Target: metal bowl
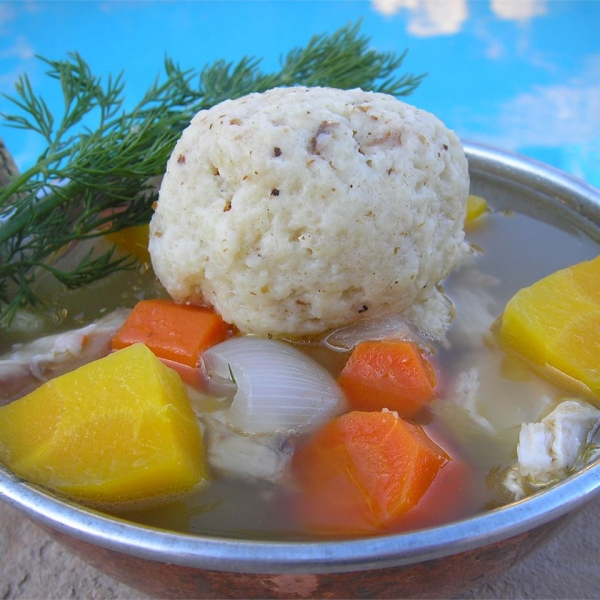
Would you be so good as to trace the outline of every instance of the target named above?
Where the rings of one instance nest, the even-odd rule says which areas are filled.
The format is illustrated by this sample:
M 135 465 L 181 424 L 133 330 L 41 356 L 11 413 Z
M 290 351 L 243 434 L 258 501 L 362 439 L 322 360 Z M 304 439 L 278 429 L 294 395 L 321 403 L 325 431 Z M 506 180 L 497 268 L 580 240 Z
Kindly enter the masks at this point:
M 0 498 L 24 513 L 68 548 L 105 573 L 133 587 L 160 598 L 402 598 L 449 597 L 507 569 L 555 535 L 583 507 L 600 493 L 600 461 L 595 462 L 566 480 L 527 499 L 467 519 L 419 531 L 357 540 L 304 542 L 255 541 L 176 533 L 138 525 L 69 503 L 26 482 L 0 466 Z M 493 200 L 495 207 L 519 210 L 577 232 L 596 243 L 600 238 L 600 192 L 545 165 L 479 145 L 465 144 L 470 166 L 472 192 Z

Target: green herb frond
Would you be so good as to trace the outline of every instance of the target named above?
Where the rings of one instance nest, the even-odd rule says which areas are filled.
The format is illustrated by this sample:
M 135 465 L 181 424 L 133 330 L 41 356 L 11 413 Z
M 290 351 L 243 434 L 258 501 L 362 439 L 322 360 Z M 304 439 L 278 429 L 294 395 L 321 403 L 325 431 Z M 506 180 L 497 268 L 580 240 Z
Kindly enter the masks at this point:
M 281 86 L 328 86 L 348 89 L 356 87 L 401 96 L 411 93 L 421 82 L 423 75 L 396 75 L 407 54 L 382 53 L 372 49 L 357 23 L 328 34 L 314 36 L 305 47 L 291 50 L 282 60 L 280 72 L 262 73 L 259 58 L 245 57 L 237 62 L 218 61 L 198 71 L 184 70 L 170 58 L 165 58 L 163 75 L 156 79 L 133 108 L 125 110 L 125 85 L 123 73 L 103 79 L 92 72 L 89 66 L 78 53 L 70 53 L 65 60 L 51 60 L 39 57 L 48 67 L 47 76 L 57 82 L 62 92 L 63 104 L 61 115 L 52 114 L 44 98 L 36 94 L 26 73 L 16 81 L 14 94 L 6 96 L 17 110 L 16 114 L 2 114 L 5 126 L 38 132 L 47 146 L 34 165 L 0 189 L 0 324 L 8 324 L 20 306 L 36 305 L 45 300 L 36 296 L 34 283 L 41 272 L 49 272 L 68 289 L 84 285 L 122 269 L 131 268 L 135 259 L 116 255 L 112 250 L 97 256 L 92 252 L 68 271 L 55 265 L 54 256 L 70 244 L 149 221 L 156 196 L 156 180 L 160 178 L 177 139 L 195 113 L 228 99 Z

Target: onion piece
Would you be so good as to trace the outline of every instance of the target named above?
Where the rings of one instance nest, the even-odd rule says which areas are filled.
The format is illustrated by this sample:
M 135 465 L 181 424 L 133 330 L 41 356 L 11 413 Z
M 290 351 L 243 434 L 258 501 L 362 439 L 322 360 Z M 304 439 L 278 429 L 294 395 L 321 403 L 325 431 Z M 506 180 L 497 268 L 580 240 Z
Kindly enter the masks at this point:
M 345 352 L 352 350 L 359 343 L 365 341 L 377 341 L 385 339 L 400 339 L 426 345 L 424 341 L 406 319 L 398 315 L 389 314 L 370 318 L 363 319 L 348 326 L 337 329 L 328 335 L 322 340 L 321 344 L 334 351 Z
M 316 426 L 342 411 L 345 403 L 343 395 L 335 380 L 327 370 L 295 348 L 281 341 L 250 337 L 231 338 L 204 351 L 201 357 L 204 371 L 211 377 L 221 381 L 232 377 L 238 388 L 229 411 L 229 420 L 233 427 L 247 433 L 272 433 L 280 431 L 297 431 Z
M 237 387 L 230 378 L 223 380 L 218 377 L 211 377 L 201 368 L 190 367 L 179 362 L 172 360 L 161 358 L 161 362 L 170 368 L 178 372 L 184 383 L 202 394 L 210 396 L 224 402 L 233 400 Z

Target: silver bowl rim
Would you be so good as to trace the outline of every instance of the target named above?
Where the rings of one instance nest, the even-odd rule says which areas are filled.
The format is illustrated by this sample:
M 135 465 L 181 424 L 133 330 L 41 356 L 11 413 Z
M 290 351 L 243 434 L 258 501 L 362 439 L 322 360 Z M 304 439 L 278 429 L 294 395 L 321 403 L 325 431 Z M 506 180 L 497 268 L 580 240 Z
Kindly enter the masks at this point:
M 411 532 L 365 538 L 324 541 L 283 541 L 245 540 L 205 535 L 177 533 L 139 525 L 86 508 L 57 497 L 23 480 L 0 465 L 0 498 L 43 526 L 87 543 L 141 558 L 202 569 L 250 573 L 335 573 L 407 565 L 460 553 L 505 540 L 546 524 L 582 507 L 600 493 L 600 459 L 558 484 L 521 501 L 468 518 L 444 525 Z M 552 167 L 518 155 L 479 144 L 463 142 L 471 173 L 478 172 L 504 180 L 508 177 L 519 185 L 547 195 L 600 227 L 600 191 Z

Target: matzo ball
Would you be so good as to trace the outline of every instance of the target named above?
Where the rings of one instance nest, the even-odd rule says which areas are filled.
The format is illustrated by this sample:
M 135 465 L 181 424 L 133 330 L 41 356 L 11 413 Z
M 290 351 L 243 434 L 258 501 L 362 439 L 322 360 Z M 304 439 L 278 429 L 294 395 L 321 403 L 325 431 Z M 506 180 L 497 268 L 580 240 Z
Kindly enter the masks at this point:
M 464 253 L 463 228 L 469 184 L 466 158 L 458 138 L 434 116 L 384 94 L 353 90 L 296 87 L 275 89 L 224 102 L 197 114 L 180 138 L 169 161 L 150 229 L 150 253 L 156 274 L 176 302 L 212 305 L 225 319 L 247 334 L 300 336 L 315 334 L 389 311 L 408 314 L 436 338 L 449 322 L 450 304 L 438 300 L 436 285 L 450 273 Z M 428 314 L 427 305 L 444 314 Z

